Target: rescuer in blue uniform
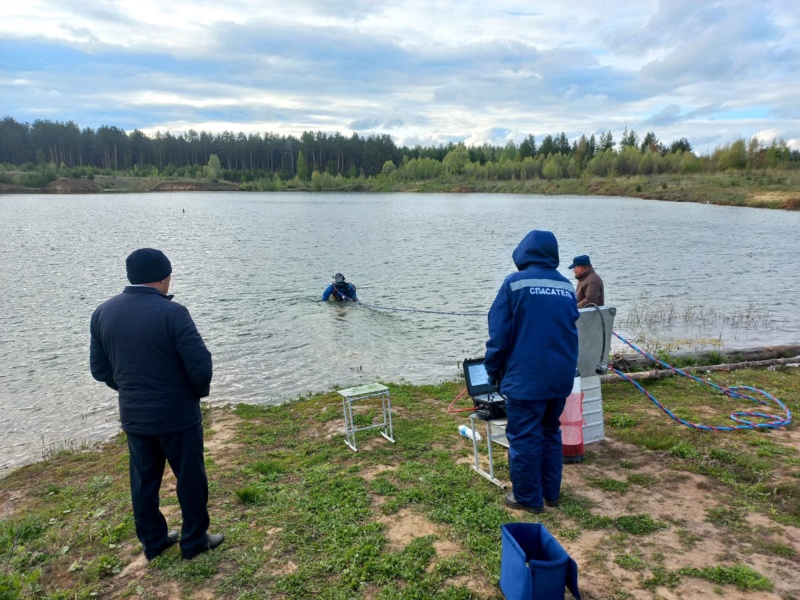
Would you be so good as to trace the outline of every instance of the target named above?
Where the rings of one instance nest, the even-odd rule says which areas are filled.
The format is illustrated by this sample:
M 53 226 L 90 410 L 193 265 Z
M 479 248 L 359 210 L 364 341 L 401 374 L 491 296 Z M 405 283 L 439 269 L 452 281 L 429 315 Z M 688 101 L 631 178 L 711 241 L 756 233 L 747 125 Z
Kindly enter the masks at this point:
M 334 282 L 325 289 L 322 296 L 322 301 L 326 301 L 330 299 L 336 301 L 358 301 L 356 287 L 352 284 L 346 282 L 342 273 L 336 273 L 334 276 Z
M 566 399 L 571 392 L 578 359 L 578 337 L 576 321 L 579 317 L 574 289 L 571 283 L 556 270 L 559 260 L 557 240 L 552 232 L 535 230 L 527 234 L 511 256 L 519 271 L 506 277 L 488 314 L 489 339 L 486 343 L 485 365 L 489 377 L 498 384 L 500 392 L 506 397 L 508 422 L 506 431 L 509 442 L 509 462 L 513 491 L 505 495 L 505 503 L 513 508 L 542 513 L 545 505 L 558 506 L 562 473 L 562 448 L 559 418 L 564 408 Z

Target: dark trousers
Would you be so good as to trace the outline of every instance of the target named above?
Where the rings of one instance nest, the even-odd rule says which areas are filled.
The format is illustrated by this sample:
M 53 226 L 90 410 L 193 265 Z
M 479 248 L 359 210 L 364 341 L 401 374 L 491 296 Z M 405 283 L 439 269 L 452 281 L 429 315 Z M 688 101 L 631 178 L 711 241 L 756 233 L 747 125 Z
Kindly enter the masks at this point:
M 166 521 L 159 508 L 159 492 L 167 460 L 177 479 L 177 493 L 181 509 L 183 521 L 180 544 L 182 553 L 190 555 L 207 546 L 206 534 L 209 524 L 209 517 L 207 509 L 208 485 L 203 456 L 203 427 L 199 423 L 196 427 L 180 432 L 158 435 L 142 435 L 128 433 L 129 461 L 131 496 L 137 537 L 144 546 L 145 555 L 150 558 L 158 554 L 167 539 L 168 529 Z
M 562 475 L 562 443 L 559 418 L 565 406 L 566 398 L 543 401 L 528 401 L 509 398 L 506 401 L 508 422 L 506 432 L 509 443 L 509 464 L 514 496 L 517 502 L 523 505 L 533 507 L 542 507 L 544 499 L 554 501 L 559 498 Z

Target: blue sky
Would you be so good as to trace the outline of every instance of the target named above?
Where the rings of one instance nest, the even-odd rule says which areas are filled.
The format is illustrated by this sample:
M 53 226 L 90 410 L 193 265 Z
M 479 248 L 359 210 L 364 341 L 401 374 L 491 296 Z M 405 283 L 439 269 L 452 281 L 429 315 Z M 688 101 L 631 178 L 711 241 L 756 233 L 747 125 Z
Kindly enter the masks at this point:
M 800 150 L 800 10 L 796 0 L 730 1 L 529 2 L 500 0 L 346 2 L 298 0 L 292 3 L 240 0 L 236 2 L 165 0 L 29 0 L 6 4 L 0 22 L 0 114 L 28 123 L 36 119 L 73 121 L 83 128 L 113 125 L 130 130 L 184 132 L 190 129 L 220 132 L 299 134 L 305 131 L 392 135 L 398 144 L 437 144 L 452 141 L 499 144 L 564 132 L 570 139 L 611 130 L 618 142 L 625 127 L 642 135 L 652 130 L 665 144 L 685 136 L 700 153 L 753 134 L 768 144 L 777 138 Z

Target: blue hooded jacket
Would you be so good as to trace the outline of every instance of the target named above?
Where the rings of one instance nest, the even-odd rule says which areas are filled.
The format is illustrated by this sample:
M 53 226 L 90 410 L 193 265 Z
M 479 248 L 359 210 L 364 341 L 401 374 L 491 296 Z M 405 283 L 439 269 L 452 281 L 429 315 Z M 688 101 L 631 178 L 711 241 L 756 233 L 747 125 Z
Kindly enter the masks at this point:
M 96 309 L 91 319 L 90 366 L 92 375 L 119 393 L 120 418 L 123 431 L 143 435 L 158 435 L 185 430 L 202 422 L 199 398 L 208 396 L 212 377 L 212 359 L 187 309 L 151 287 L 129 286 L 122 293 L 105 302 Z
M 528 233 L 513 253 L 512 257 L 519 271 L 506 278 L 490 310 L 488 318 L 489 339 L 486 343 L 485 367 L 489 376 L 501 383 L 500 392 L 517 400 L 541 401 L 566 397 L 571 393 L 578 357 L 578 337 L 576 321 L 580 317 L 572 283 L 556 271 L 559 261 L 557 240 L 552 232 L 535 230 Z
M 333 299 L 339 301 L 345 300 L 354 301 L 358 301 L 357 294 L 355 286 L 346 282 L 339 284 L 330 284 L 324 291 L 321 300 L 326 302 L 333 294 Z

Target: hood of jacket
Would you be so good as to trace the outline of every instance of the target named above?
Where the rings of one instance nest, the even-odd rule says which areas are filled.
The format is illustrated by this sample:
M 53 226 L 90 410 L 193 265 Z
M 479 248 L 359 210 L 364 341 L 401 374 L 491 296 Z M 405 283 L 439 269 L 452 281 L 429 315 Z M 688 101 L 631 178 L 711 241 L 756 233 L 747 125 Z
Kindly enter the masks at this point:
M 512 254 L 513 261 L 520 271 L 530 267 L 543 267 L 555 269 L 559 264 L 558 244 L 556 238 L 552 232 L 540 230 L 533 230 L 526 235 Z

